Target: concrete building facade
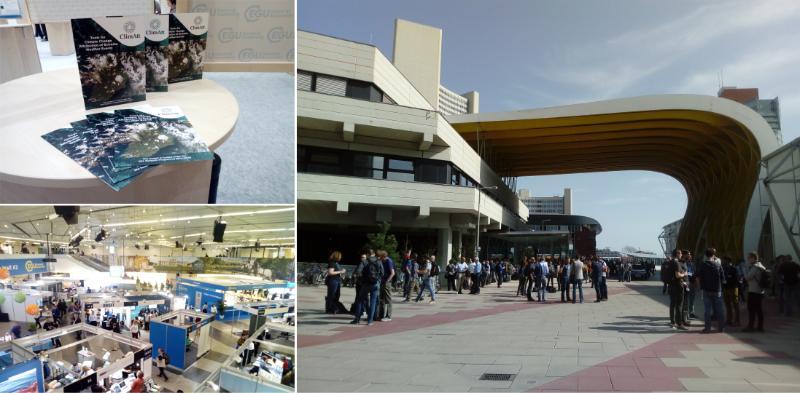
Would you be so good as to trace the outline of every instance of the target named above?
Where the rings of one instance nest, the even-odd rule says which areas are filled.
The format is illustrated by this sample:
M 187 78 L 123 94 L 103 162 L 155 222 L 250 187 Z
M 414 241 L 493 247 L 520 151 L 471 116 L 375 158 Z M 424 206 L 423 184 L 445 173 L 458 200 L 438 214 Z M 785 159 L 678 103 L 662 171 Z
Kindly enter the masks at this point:
M 521 201 L 528 207 L 530 214 L 557 214 L 572 215 L 572 194 L 570 188 L 565 188 L 563 196 L 551 196 L 547 197 L 530 195 L 530 190 L 526 189 L 522 189 L 518 190 L 517 194 Z
M 366 241 L 366 234 L 377 232 L 379 224 L 388 223 L 401 248 L 435 254 L 440 261 L 447 261 L 455 254 L 473 255 L 476 226 L 479 221 L 481 232 L 522 228 L 528 216 L 528 210 L 502 180 L 457 133 L 438 110 L 439 78 L 424 73 L 438 73 L 438 61 L 405 61 L 407 40 L 426 43 L 423 47 L 426 57 L 437 57 L 441 40 L 441 30 L 398 20 L 393 63 L 373 46 L 308 32 L 298 32 L 298 211 L 299 261 L 324 262 L 330 250 L 341 250 L 347 258 L 356 258 Z

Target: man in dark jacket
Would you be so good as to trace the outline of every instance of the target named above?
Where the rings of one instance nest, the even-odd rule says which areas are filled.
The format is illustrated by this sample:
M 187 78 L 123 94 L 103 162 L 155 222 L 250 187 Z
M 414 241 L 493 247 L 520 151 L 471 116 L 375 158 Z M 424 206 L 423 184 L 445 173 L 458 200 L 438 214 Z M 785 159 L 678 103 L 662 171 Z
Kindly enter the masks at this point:
M 698 269 L 696 275 L 699 281 L 700 288 L 703 292 L 705 326 L 702 333 L 711 333 L 711 325 L 712 311 L 718 325 L 718 331 L 723 332 L 725 321 L 725 316 L 722 299 L 723 287 L 725 284 L 725 277 L 721 262 L 716 256 L 716 250 L 713 248 L 708 248 L 705 252 L 705 257 Z

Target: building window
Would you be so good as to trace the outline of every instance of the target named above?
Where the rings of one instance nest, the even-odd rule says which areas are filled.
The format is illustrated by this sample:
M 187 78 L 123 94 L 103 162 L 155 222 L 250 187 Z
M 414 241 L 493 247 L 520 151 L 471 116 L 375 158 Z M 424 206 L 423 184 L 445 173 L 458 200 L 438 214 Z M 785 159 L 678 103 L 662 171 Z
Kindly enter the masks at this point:
M 331 174 L 342 174 L 343 170 L 340 154 L 334 151 L 319 151 L 311 150 L 306 167 L 309 172 L 315 172 Z
M 338 96 L 344 96 L 352 98 L 396 105 L 395 101 L 381 90 L 373 83 L 359 80 L 338 77 L 324 74 L 320 74 L 302 70 L 298 70 L 297 75 L 297 89 L 303 91 L 309 91 Z
M 450 167 L 447 163 L 432 161 L 424 161 L 418 163 L 415 173 L 415 181 L 422 182 L 444 184 L 448 184 L 448 171 Z M 451 172 L 455 173 L 457 172 L 453 171 Z
M 315 89 L 314 91 L 325 94 L 340 96 L 345 96 L 347 89 L 347 80 L 343 78 L 334 77 L 326 75 L 317 75 L 316 80 Z
M 358 153 L 353 156 L 353 174 L 354 176 L 378 179 L 384 179 L 384 157 L 376 155 L 364 154 Z
M 297 78 L 297 82 L 298 90 L 307 91 L 313 91 L 313 83 L 314 75 L 311 73 L 302 71 L 298 71 Z
M 365 100 L 376 102 L 382 102 L 382 94 L 372 83 L 349 79 L 347 81 L 346 96 L 348 97 Z
M 388 159 L 388 163 L 386 173 L 386 180 L 407 181 L 415 181 L 414 164 L 413 160 L 392 159 Z

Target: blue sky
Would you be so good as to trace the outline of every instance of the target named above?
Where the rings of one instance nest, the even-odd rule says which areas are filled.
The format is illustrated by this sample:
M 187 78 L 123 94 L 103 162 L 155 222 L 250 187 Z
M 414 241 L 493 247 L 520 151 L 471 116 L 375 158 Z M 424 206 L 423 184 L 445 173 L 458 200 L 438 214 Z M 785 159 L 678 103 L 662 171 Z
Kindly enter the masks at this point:
M 721 72 L 725 86 L 758 87 L 762 98 L 780 97 L 784 142 L 800 137 L 800 24 L 800 0 L 753 1 L 647 1 L 407 0 L 400 1 L 298 0 L 298 28 L 376 45 L 390 58 L 395 17 L 443 28 L 442 84 L 455 92 L 480 91 L 480 112 L 506 111 L 652 94 L 681 93 L 716 95 Z M 565 187 L 573 187 L 574 213 L 595 217 L 605 228 L 597 244 L 618 249 L 627 245 L 653 251 L 660 250 L 657 238 L 663 225 L 683 216 L 686 205 L 685 191 L 675 179 L 653 172 L 627 171 L 621 172 L 521 178 L 517 187 L 531 189 L 534 195 L 557 195 Z

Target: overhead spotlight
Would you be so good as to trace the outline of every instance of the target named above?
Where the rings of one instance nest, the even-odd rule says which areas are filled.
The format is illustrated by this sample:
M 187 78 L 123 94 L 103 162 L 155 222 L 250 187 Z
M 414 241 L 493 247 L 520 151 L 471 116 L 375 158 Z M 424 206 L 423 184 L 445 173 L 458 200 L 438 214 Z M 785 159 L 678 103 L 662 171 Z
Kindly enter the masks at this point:
M 176 240 L 175 243 L 175 248 L 182 248 L 183 246 L 180 242 Z
M 144 246 L 144 250 L 149 250 L 149 244 L 145 244 Z
M 188 248 L 185 244 L 183 247 L 183 251 L 188 251 Z
M 81 241 L 83 240 L 83 236 L 82 235 L 78 235 L 69 242 L 69 247 L 78 247 Z
M 96 249 L 96 247 L 93 243 L 91 246 L 92 249 Z
M 140 250 L 140 245 L 138 243 L 133 246 L 138 250 L 139 248 Z
M 101 228 L 100 232 L 98 234 L 95 239 L 96 242 L 101 242 L 107 238 L 107 232 L 103 229 Z
M 227 225 L 225 221 L 223 221 L 221 216 L 214 222 L 213 233 L 213 241 L 218 243 L 222 243 L 223 241 L 225 230 Z
M 78 214 L 80 210 L 80 206 L 54 206 L 55 213 L 60 216 L 65 220 L 68 225 L 73 225 L 78 224 Z
M 196 243 L 199 247 L 200 246 L 202 245 L 204 241 L 203 241 L 202 237 L 200 238 L 196 241 Z

